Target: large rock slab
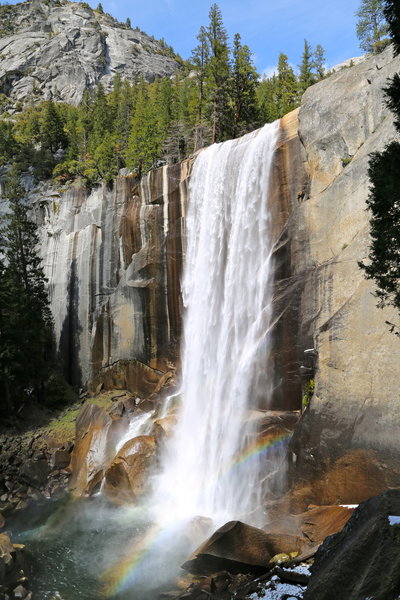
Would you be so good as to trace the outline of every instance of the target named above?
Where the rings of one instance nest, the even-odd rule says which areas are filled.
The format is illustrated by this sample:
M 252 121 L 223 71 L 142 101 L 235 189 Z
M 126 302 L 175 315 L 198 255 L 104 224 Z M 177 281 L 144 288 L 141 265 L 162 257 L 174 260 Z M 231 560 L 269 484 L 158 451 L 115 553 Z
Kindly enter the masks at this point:
M 269 534 L 262 530 L 248 525 L 240 521 L 231 521 L 220 528 L 205 542 L 200 546 L 182 566 L 185 570 L 198 575 L 208 575 L 226 570 L 231 573 L 265 573 L 268 569 L 268 563 L 276 554 L 281 553 L 301 552 L 307 545 L 307 540 L 299 536 L 287 534 Z
M 309 183 L 305 195 L 294 202 L 287 224 L 291 260 L 292 276 L 283 292 L 297 308 L 298 328 L 294 343 L 301 352 L 309 348 L 316 348 L 315 394 L 294 435 L 292 449 L 296 456 L 296 464 L 293 470 L 296 485 L 303 489 L 303 503 L 296 508 L 301 511 L 310 503 L 358 502 L 391 486 L 398 486 L 400 470 L 398 439 L 400 416 L 397 407 L 400 345 L 385 323 L 396 318 L 394 311 L 377 309 L 373 282 L 367 281 L 357 264 L 369 254 L 369 215 L 365 208 L 369 185 L 367 170 L 370 153 L 382 149 L 395 135 L 392 115 L 385 105 L 382 89 L 393 74 L 400 70 L 400 58 L 394 58 L 390 47 L 380 55 L 368 58 L 353 67 L 342 69 L 306 91 L 299 113 L 299 135 L 307 161 Z M 366 463 L 372 460 L 372 469 Z
M 377 497 L 372 498 L 358 507 L 342 532 L 328 538 L 317 552 L 314 564 L 311 568 L 312 575 L 307 589 L 304 595 L 304 600 L 336 600 L 341 597 L 350 600 L 364 600 L 368 598 L 387 600 L 397 597 L 400 593 L 400 490 L 390 490 Z

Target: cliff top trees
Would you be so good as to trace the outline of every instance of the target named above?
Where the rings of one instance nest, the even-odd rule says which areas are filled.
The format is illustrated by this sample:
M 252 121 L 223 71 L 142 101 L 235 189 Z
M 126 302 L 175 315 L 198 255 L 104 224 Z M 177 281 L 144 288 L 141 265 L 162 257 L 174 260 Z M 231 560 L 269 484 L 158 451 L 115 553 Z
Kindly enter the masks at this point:
M 298 85 L 296 77 L 292 67 L 289 64 L 287 55 L 280 53 L 278 60 L 277 89 L 276 98 L 279 114 L 279 116 L 282 116 L 295 108 L 298 104 Z
M 230 95 L 230 70 L 228 38 L 226 30 L 223 24 L 221 12 L 217 4 L 212 4 L 209 14 L 209 24 L 206 30 L 210 51 L 210 57 L 207 70 L 208 90 L 210 99 L 211 115 L 213 126 L 212 142 L 221 141 L 230 137 L 231 114 Z
M 363 51 L 376 53 L 379 52 L 386 46 L 387 42 L 386 35 L 388 30 L 384 12 L 384 0 L 362 0 L 360 7 L 356 13 L 358 19 L 356 31 L 358 37 L 360 41 L 360 46 Z
M 304 48 L 302 57 L 302 61 L 300 66 L 299 81 L 301 94 L 303 92 L 311 85 L 315 82 L 315 77 L 312 71 L 313 66 L 312 55 L 313 57 L 311 46 L 306 39 L 304 42 Z
M 319 45 L 314 53 L 306 40 L 299 77 L 294 71 L 286 55 L 280 54 L 277 74 L 260 82 L 254 65 L 249 47 L 243 43 L 239 34 L 235 35 L 231 49 L 218 4 L 211 4 L 208 24 L 200 29 L 191 59 L 173 78 L 157 79 L 151 83 L 141 79 L 131 83 L 116 75 L 112 92 L 108 94 L 101 82 L 92 90 L 87 88 L 78 107 L 50 100 L 44 101 L 17 113 L 11 118 L 6 115 L 0 122 L 0 164 L 9 164 L 15 159 L 23 171 L 33 166 L 37 180 L 53 175 L 60 184 L 79 177 L 88 188 L 102 179 L 111 182 L 121 168 L 127 168 L 138 174 L 165 162 L 170 163 L 184 158 L 212 142 L 218 142 L 241 135 L 278 118 L 299 105 L 302 92 L 312 83 L 324 76 L 324 51 Z M 161 40 L 164 50 L 170 48 Z
M 317 79 L 320 80 L 325 76 L 325 52 L 323 47 L 319 43 L 314 51 L 313 66 Z
M 252 61 L 250 50 L 247 45 L 241 45 L 241 36 L 237 33 L 234 37 L 233 56 L 233 83 L 232 90 L 233 112 L 233 137 L 245 133 L 249 125 L 253 123 L 253 129 L 257 121 L 258 111 L 256 93 L 256 89 L 258 82 L 258 75 Z

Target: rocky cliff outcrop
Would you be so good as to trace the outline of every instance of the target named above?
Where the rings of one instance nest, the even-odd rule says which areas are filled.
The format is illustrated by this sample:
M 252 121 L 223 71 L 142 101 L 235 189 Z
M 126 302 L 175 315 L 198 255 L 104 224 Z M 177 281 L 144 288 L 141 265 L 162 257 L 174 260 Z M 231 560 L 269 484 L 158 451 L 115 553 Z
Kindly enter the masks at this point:
M 309 175 L 309 190 L 294 204 L 286 226 L 290 247 L 291 266 L 299 318 L 299 335 L 295 338 L 301 349 L 314 347 L 317 353 L 316 366 L 315 393 L 294 436 L 292 447 L 297 456 L 295 475 L 297 486 L 304 486 L 297 499 L 306 502 L 359 502 L 390 486 L 398 485 L 398 434 L 400 423 L 398 409 L 398 368 L 400 357 L 399 339 L 389 332 L 385 321 L 395 319 L 392 310 L 377 310 L 373 283 L 366 281 L 357 263 L 367 257 L 369 244 L 369 214 L 366 210 L 369 183 L 367 171 L 370 153 L 382 149 L 395 135 L 392 116 L 385 104 L 382 89 L 393 74 L 400 69 L 400 59 L 393 57 L 389 47 L 383 54 L 367 59 L 351 68 L 345 68 L 306 91 L 300 110 L 298 130 Z
M 78 105 L 85 89 L 92 88 L 101 81 L 107 91 L 111 91 L 113 79 L 116 74 L 132 82 L 141 74 L 147 81 L 153 81 L 155 77 L 172 76 L 180 66 L 170 48 L 141 31 L 122 24 L 112 17 L 92 9 L 85 2 L 30 0 L 19 4 L 0 6 L 0 93 L 8 97 L 11 102 L 20 101 L 24 102 L 54 99 Z
M 67 378 L 76 386 L 90 384 L 95 387 L 103 383 L 109 388 L 127 389 L 141 397 L 149 396 L 156 388 L 162 374 L 168 370 L 168 362 L 177 358 L 181 330 L 180 277 L 182 258 L 182 221 L 191 161 L 171 167 L 164 167 L 150 173 L 139 182 L 133 177 L 119 177 L 111 187 L 101 186 L 89 193 L 73 188 L 61 193 L 46 186 L 38 187 L 31 195 L 42 218 L 41 237 L 45 273 L 49 280 L 50 301 L 54 317 L 57 343 Z

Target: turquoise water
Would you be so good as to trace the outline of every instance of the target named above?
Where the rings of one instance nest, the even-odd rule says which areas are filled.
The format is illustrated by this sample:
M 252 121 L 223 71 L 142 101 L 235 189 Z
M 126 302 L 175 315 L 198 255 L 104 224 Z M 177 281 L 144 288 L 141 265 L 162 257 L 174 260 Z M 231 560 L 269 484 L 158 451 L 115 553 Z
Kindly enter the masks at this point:
M 23 543 L 30 567 L 29 580 L 36 600 L 50 600 L 60 597 L 64 600 L 98 600 L 102 598 L 106 600 L 155 600 L 160 592 L 175 588 L 174 580 L 179 570 L 179 565 L 188 555 L 189 550 L 182 547 L 181 540 L 165 531 L 161 532 L 147 521 L 144 509 L 133 508 L 116 508 L 107 504 L 100 498 L 75 501 L 65 499 L 55 502 L 49 502 L 18 512 L 7 520 L 7 531 L 12 537 L 14 543 Z

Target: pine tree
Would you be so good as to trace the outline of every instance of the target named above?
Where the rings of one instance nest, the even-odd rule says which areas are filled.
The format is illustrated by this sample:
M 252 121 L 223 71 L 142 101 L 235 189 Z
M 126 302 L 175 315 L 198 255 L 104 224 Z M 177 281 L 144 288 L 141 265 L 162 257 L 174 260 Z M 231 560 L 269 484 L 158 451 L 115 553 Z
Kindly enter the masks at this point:
M 103 7 L 101 3 L 99 3 L 96 9 L 97 11 L 98 12 L 102 14 L 104 13 Z
M 103 84 L 99 82 L 95 90 L 93 97 L 91 130 L 90 151 L 93 152 L 98 145 L 102 143 L 104 136 L 111 131 L 112 125 L 112 110 L 108 104 Z
M 129 17 L 127 17 L 126 22 L 126 26 L 129 28 L 133 27 L 131 25 L 131 21 Z
M 313 63 L 312 62 L 312 49 L 310 45 L 307 40 L 304 40 L 304 48 L 302 56 L 302 61 L 300 66 L 299 79 L 299 88 L 300 94 L 304 93 L 306 89 L 312 85 L 315 81 L 314 76 L 312 70 Z
M 13 123 L 9 121 L 2 120 L 0 123 L 0 166 L 8 163 L 15 155 L 19 149 L 19 145 L 15 138 L 14 132 Z
M 325 74 L 325 52 L 323 47 L 319 43 L 314 52 L 313 56 L 312 67 L 315 73 L 315 75 L 318 81 L 324 78 Z
M 86 88 L 83 94 L 82 100 L 79 106 L 78 117 L 78 123 L 77 128 L 80 139 L 81 155 L 84 157 L 88 153 L 89 149 L 89 142 L 90 134 L 92 130 L 92 123 L 93 103 L 92 96 L 89 90 Z
M 197 36 L 198 44 L 192 52 L 192 62 L 195 68 L 197 91 L 198 95 L 197 100 L 195 129 L 194 136 L 194 146 L 195 150 L 203 146 L 205 141 L 204 138 L 205 118 L 204 120 L 205 107 L 207 100 L 207 92 L 206 85 L 211 51 L 208 37 L 206 29 L 202 25 Z
M 209 24 L 207 30 L 206 29 L 210 47 L 210 58 L 208 70 L 208 84 L 210 101 L 211 117 L 213 130 L 212 139 L 213 142 L 226 140 L 231 137 L 232 131 L 231 122 L 232 124 L 230 99 L 231 77 L 229 57 L 229 49 L 227 33 L 223 24 L 221 12 L 217 4 L 212 4 L 209 14 Z
M 131 124 L 131 131 L 126 152 L 126 162 L 128 167 L 135 171 L 138 177 L 154 166 L 161 153 L 161 140 L 154 101 L 149 95 L 146 84 L 142 78 L 138 88 L 135 109 Z
M 360 39 L 360 48 L 366 52 L 376 53 L 383 50 L 388 41 L 386 37 L 388 29 L 386 20 L 384 14 L 384 0 L 361 0 L 361 4 L 356 14 L 358 20 L 356 28 L 357 37 Z
M 278 114 L 280 118 L 295 108 L 296 108 L 298 100 L 298 83 L 292 67 L 289 64 L 287 55 L 280 53 L 278 60 L 278 73 L 276 82 L 277 86 L 277 91 L 276 95 Z
M 270 78 L 264 76 L 257 89 L 257 97 L 259 116 L 262 123 L 268 123 L 273 122 L 281 116 L 278 109 L 278 91 L 277 76 L 273 74 Z
M 247 45 L 241 45 L 241 36 L 237 33 L 234 37 L 233 58 L 233 84 L 232 89 L 233 111 L 233 136 L 235 137 L 255 128 L 257 120 L 257 106 L 256 89 L 258 81 L 258 75 L 252 62 L 251 53 Z
M 43 149 L 48 150 L 53 153 L 62 148 L 65 148 L 67 143 L 67 138 L 64 129 L 64 123 L 59 114 L 58 113 L 56 106 L 52 100 L 46 102 L 41 130 L 40 140 Z
M 0 270 L 0 386 L 6 398 L 9 410 L 27 398 L 43 399 L 45 382 L 50 372 L 51 329 L 52 323 L 41 260 L 36 251 L 38 241 L 37 226 L 28 218 L 28 211 L 25 201 L 25 191 L 19 180 L 19 171 L 14 164 L 7 179 L 7 195 L 10 212 L 3 218 L 2 229 L 2 250 L 4 257 Z

